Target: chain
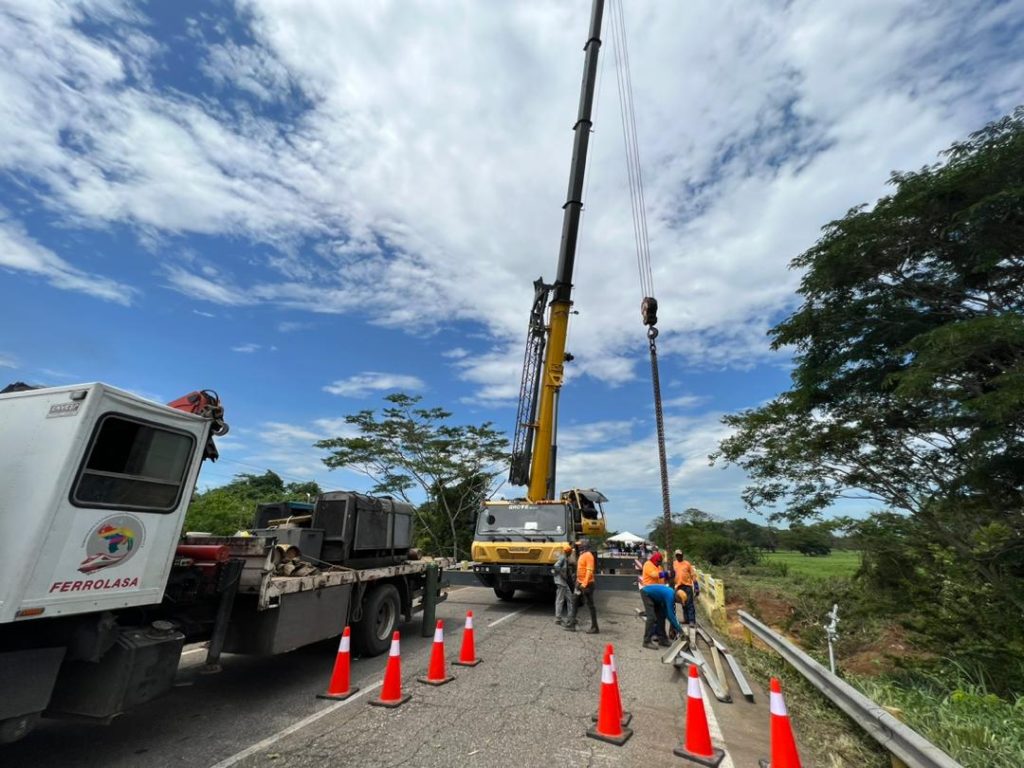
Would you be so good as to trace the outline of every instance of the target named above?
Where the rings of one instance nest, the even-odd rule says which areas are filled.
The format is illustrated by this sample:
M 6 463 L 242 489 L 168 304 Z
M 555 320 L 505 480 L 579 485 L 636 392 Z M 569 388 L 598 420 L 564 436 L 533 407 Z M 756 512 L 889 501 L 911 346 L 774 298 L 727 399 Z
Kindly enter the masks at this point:
M 656 421 L 663 509 L 665 532 L 665 547 L 671 546 L 670 538 L 671 524 L 671 510 L 664 423 L 657 352 L 656 339 L 658 335 L 658 329 L 651 324 L 647 333 L 649 343 L 653 391 Z

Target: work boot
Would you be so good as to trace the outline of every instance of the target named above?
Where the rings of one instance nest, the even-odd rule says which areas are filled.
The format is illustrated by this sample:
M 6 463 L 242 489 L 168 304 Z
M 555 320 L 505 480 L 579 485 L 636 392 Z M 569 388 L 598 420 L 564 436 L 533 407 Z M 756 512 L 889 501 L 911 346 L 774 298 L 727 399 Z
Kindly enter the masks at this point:
M 569 624 L 564 624 L 563 627 L 566 631 L 572 632 L 576 632 L 576 627 L 575 623 L 567 623 Z
M 642 647 L 647 649 L 658 650 L 658 645 L 651 640 L 643 640 Z
M 563 623 L 561 618 L 559 617 L 555 617 L 554 620 L 556 624 L 561 624 Z
M 664 647 L 668 647 L 672 644 L 665 638 L 658 638 L 657 643 L 659 646 Z
M 599 633 L 599 629 L 597 625 L 593 625 L 585 632 L 588 634 L 597 634 Z

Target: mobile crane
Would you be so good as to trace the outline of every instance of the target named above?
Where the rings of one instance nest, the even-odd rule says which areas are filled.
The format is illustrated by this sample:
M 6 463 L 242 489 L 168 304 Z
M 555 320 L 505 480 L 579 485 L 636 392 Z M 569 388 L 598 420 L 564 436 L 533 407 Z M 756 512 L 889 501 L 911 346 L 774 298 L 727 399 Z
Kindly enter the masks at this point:
M 551 570 L 564 542 L 605 533 L 603 504 L 607 497 L 593 489 L 572 488 L 556 496 L 557 416 L 559 395 L 564 379 L 564 363 L 573 359 L 565 350 L 571 304 L 572 279 L 583 201 L 583 191 L 604 6 L 604 0 L 594 0 L 585 52 L 585 62 L 573 150 L 556 279 L 552 285 L 539 278 L 534 284 L 534 297 L 530 316 L 510 469 L 510 484 L 529 488 L 526 500 L 486 501 L 479 514 L 472 552 L 475 573 L 482 584 L 493 588 L 500 599 L 511 599 L 517 587 L 537 588 L 553 585 Z

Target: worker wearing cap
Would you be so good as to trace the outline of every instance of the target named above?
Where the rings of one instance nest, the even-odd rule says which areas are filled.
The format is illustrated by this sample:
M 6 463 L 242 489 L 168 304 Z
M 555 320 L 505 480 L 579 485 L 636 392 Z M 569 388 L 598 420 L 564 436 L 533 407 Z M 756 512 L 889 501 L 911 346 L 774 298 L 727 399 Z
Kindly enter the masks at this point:
M 673 569 L 674 573 L 674 586 L 676 590 L 681 590 L 685 593 L 687 598 L 683 603 L 683 610 L 684 622 L 692 627 L 696 624 L 695 597 L 699 595 L 699 585 L 694 568 L 690 562 L 684 559 L 681 549 L 676 549 L 674 555 Z
M 564 624 L 571 625 L 575 622 L 575 603 L 573 598 L 570 573 L 569 556 L 573 549 L 571 543 L 565 542 L 552 570 L 556 588 L 555 605 L 555 623 L 563 623 L 562 615 L 564 609 L 565 615 Z
M 594 600 L 596 565 L 596 558 L 590 548 L 589 540 L 582 539 L 576 544 L 580 553 L 577 563 L 577 569 L 576 584 L 574 593 L 577 597 L 576 610 L 584 601 L 589 609 L 592 624 L 586 633 L 596 635 L 599 631 Z M 575 631 L 575 622 L 571 622 L 564 626 L 567 631 Z

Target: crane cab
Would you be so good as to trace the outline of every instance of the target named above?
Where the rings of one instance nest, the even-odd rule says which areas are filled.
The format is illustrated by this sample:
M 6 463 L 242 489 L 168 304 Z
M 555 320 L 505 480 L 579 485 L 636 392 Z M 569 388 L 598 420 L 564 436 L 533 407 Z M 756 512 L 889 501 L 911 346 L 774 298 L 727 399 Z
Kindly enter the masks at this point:
M 578 532 L 580 536 L 590 537 L 603 535 L 606 531 L 606 527 L 603 506 L 608 500 L 601 492 L 594 489 L 579 489 L 576 488 L 560 492 L 561 500 L 569 505 L 573 516 L 574 530 Z

